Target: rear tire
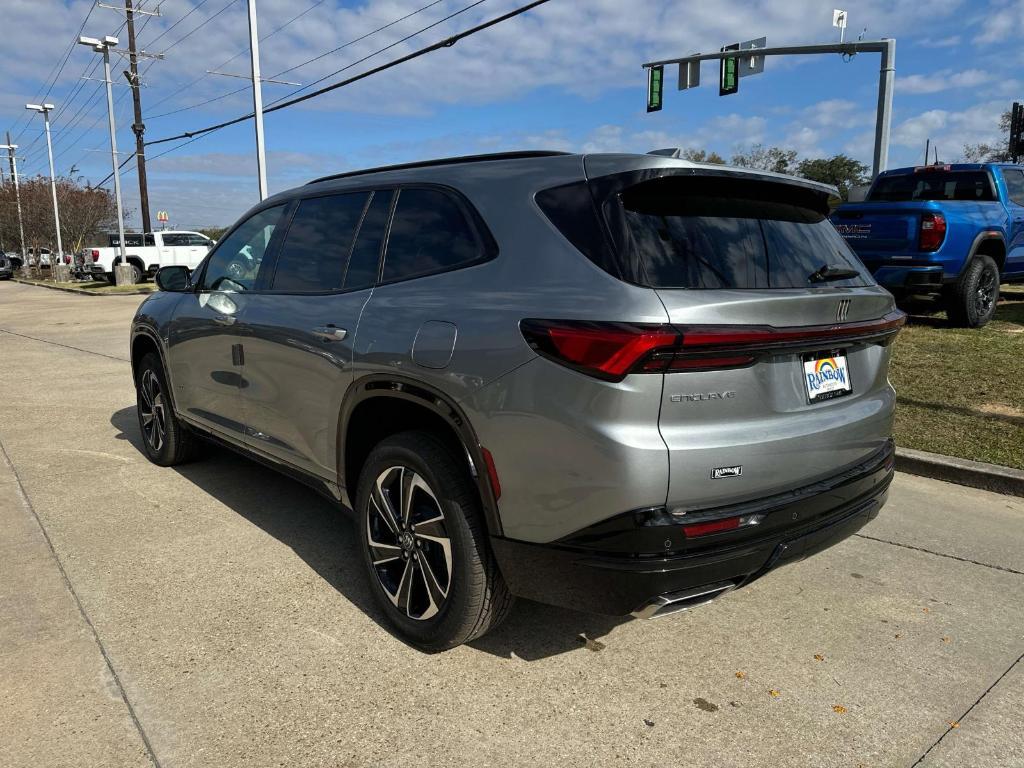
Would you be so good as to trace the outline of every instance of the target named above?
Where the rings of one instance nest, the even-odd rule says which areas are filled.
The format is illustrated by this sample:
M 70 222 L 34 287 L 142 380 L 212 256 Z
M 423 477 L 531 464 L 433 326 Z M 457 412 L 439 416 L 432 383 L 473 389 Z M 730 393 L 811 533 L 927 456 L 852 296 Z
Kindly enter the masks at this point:
M 958 327 L 979 328 L 988 323 L 994 315 L 999 295 L 999 269 L 995 262 L 989 255 L 975 255 L 965 268 L 956 282 L 943 287 L 942 293 L 948 318 L 951 324 Z
M 411 431 L 388 437 L 374 448 L 361 470 L 356 501 L 359 526 L 360 545 L 374 598 L 398 633 L 415 646 L 430 652 L 449 649 L 479 637 L 503 621 L 513 601 L 491 552 L 478 496 L 465 465 L 440 438 L 427 432 Z
M 161 466 L 175 466 L 192 460 L 197 455 L 197 438 L 178 420 L 168 395 L 169 389 L 159 356 L 153 353 L 144 355 L 138 366 L 136 383 L 137 395 L 137 413 L 145 452 L 150 461 Z

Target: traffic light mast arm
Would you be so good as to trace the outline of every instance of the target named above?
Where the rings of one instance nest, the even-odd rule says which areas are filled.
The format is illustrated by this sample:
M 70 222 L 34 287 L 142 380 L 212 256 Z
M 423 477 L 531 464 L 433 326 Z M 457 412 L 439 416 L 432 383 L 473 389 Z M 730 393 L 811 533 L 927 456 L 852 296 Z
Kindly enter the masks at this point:
M 895 67 L 895 39 L 885 38 L 880 40 L 770 47 L 751 49 L 727 50 L 644 63 L 644 68 L 674 64 L 685 66 L 689 63 L 711 60 L 738 59 L 749 57 L 796 55 L 842 54 L 851 56 L 860 53 L 881 53 L 874 152 L 873 156 L 872 179 L 887 167 Z
M 729 58 L 743 58 L 753 56 L 834 54 L 835 53 L 853 55 L 859 53 L 883 53 L 890 47 L 895 47 L 895 39 L 883 39 L 875 41 L 858 41 L 838 43 L 770 47 L 753 49 L 729 50 L 656 61 L 643 64 L 644 68 L 663 65 Z

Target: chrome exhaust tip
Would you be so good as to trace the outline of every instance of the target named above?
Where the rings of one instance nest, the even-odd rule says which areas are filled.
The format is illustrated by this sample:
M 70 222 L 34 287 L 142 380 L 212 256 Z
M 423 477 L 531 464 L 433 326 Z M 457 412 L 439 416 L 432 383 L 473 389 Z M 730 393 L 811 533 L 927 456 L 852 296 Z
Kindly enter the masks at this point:
M 657 596 L 647 601 L 631 614 L 634 618 L 643 619 L 658 618 L 690 609 L 710 602 L 721 595 L 733 589 L 737 586 L 734 582 L 726 581 Z

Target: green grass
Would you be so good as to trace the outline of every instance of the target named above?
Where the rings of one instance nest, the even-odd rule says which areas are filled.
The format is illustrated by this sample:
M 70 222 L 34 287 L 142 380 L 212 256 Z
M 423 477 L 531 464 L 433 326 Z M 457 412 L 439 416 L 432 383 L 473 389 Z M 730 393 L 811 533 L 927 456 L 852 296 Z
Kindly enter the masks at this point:
M 894 344 L 890 375 L 898 397 L 895 432 L 900 446 L 1024 469 L 1024 285 L 1002 287 L 1002 298 L 993 321 L 980 330 L 950 328 L 935 301 L 922 300 L 906 307 L 912 317 Z

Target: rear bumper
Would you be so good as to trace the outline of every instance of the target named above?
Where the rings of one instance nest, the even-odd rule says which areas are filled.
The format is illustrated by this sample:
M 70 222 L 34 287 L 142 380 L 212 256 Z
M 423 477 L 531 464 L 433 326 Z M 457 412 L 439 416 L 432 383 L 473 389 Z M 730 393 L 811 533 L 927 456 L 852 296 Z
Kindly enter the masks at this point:
M 886 265 L 873 269 L 875 280 L 881 285 L 891 290 L 896 289 L 921 293 L 939 291 L 945 279 L 943 266 L 914 266 Z
M 690 606 L 749 583 L 777 567 L 803 559 L 847 538 L 876 516 L 886 500 L 893 473 L 892 443 L 863 463 L 810 486 L 753 503 L 706 511 L 696 515 L 701 521 L 748 513 L 755 507 L 764 517 L 764 528 L 718 534 L 688 541 L 681 537 L 682 520 L 648 510 L 630 513 L 552 544 L 543 545 L 492 537 L 492 547 L 510 591 L 521 597 L 594 613 L 648 617 Z M 696 513 L 687 513 L 686 522 L 692 521 Z M 661 554 L 651 551 L 662 546 Z

